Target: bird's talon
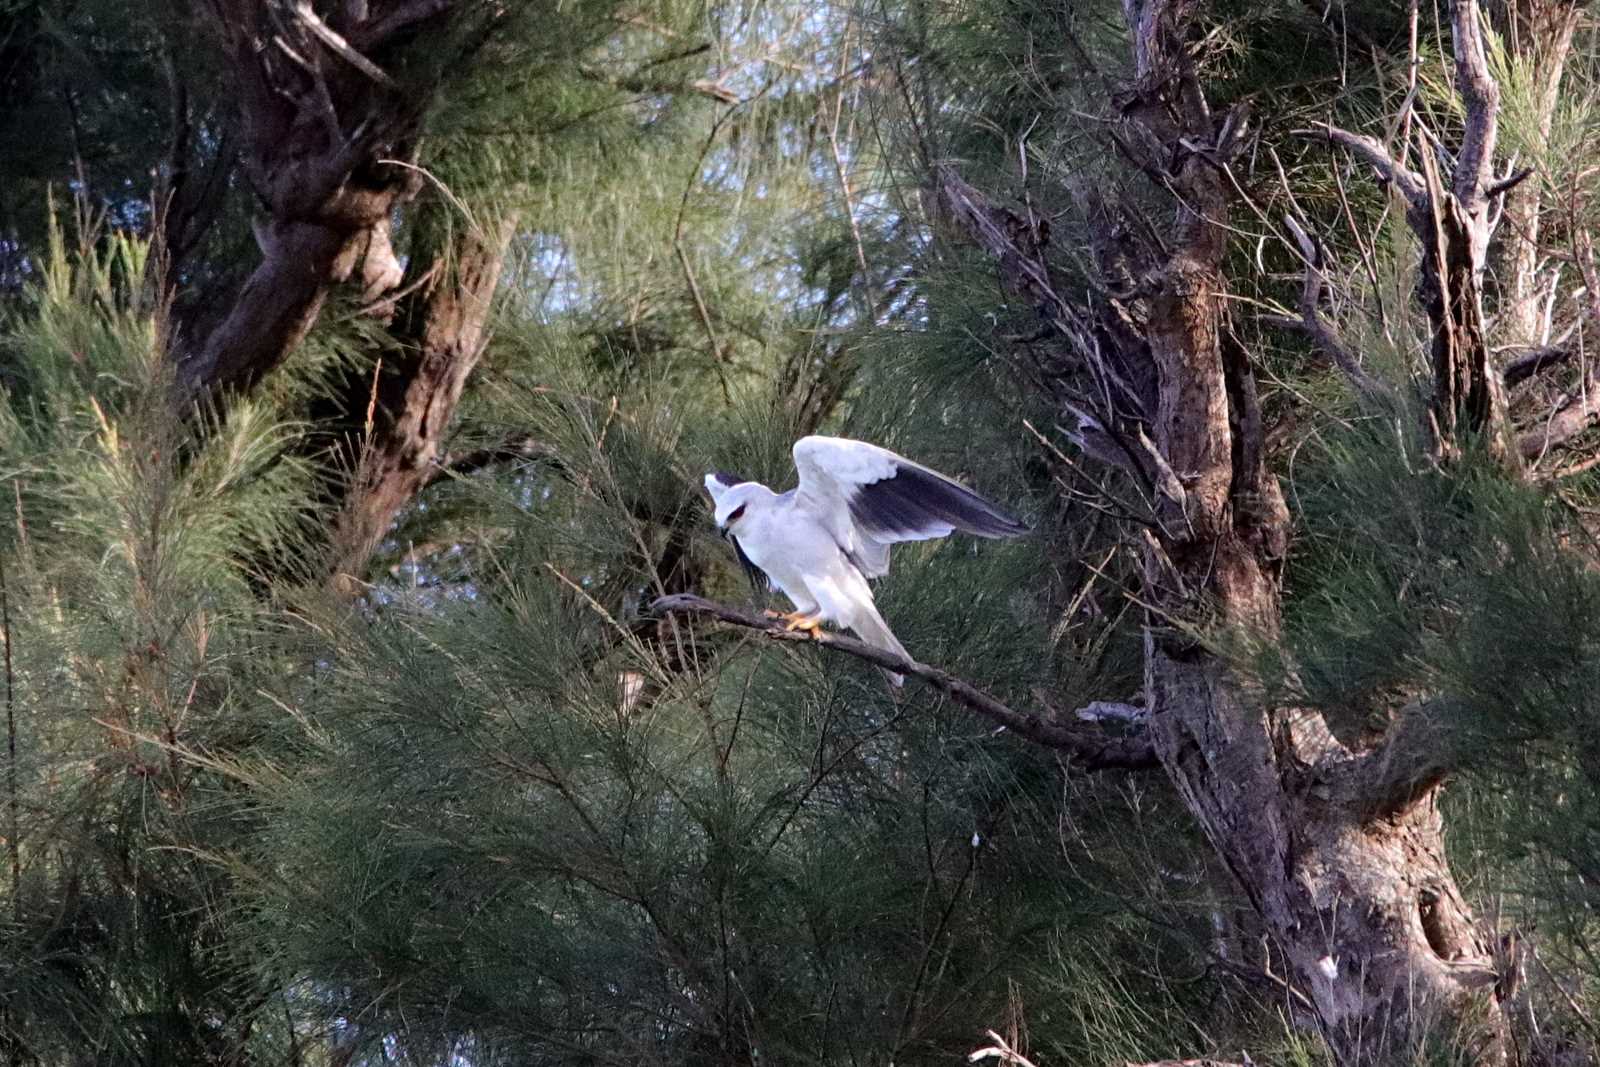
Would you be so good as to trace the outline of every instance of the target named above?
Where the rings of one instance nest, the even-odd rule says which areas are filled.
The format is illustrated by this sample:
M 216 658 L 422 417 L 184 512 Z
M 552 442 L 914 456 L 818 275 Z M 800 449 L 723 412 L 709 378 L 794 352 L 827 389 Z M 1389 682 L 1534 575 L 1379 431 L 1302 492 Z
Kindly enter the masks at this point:
M 806 631 L 814 638 L 819 637 L 822 632 L 820 624 L 821 620 L 820 616 L 808 616 L 797 613 L 790 618 L 785 627 L 786 632 Z

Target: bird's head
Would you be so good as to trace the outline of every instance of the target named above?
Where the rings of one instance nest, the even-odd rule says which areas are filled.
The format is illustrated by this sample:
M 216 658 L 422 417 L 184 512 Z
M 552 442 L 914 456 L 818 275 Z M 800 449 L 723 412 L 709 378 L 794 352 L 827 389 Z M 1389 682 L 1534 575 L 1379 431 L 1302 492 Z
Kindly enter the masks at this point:
M 752 509 L 758 510 L 765 501 L 772 496 L 771 491 L 758 483 L 739 480 L 729 475 L 718 473 L 706 474 L 705 485 L 714 503 L 713 519 L 719 534 L 724 537 L 737 534 L 739 525 L 750 513 Z

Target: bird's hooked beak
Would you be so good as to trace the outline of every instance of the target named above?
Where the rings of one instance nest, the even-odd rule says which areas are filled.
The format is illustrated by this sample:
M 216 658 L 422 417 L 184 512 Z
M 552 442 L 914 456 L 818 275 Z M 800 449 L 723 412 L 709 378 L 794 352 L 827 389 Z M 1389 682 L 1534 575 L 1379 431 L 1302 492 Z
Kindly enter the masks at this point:
M 716 528 L 719 536 L 725 540 L 731 540 L 730 526 L 735 522 L 743 515 L 747 506 L 742 504 L 732 512 L 724 523 L 717 524 Z

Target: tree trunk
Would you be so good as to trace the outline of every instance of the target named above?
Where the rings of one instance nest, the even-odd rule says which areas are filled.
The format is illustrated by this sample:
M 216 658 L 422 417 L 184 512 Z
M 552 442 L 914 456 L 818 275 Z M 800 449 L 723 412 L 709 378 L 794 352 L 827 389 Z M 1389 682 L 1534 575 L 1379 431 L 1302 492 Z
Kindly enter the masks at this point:
M 1162 387 L 1154 438 L 1169 466 L 1185 473 L 1184 509 L 1164 522 L 1166 533 L 1147 548 L 1146 588 L 1158 610 L 1147 622 L 1146 701 L 1155 750 L 1183 800 L 1263 918 L 1295 989 L 1305 997 L 1340 1064 L 1392 1063 L 1435 1026 L 1458 1032 L 1487 1006 L 1484 988 L 1469 981 L 1491 971 L 1444 856 L 1441 823 L 1429 792 L 1386 819 L 1366 821 L 1362 795 L 1340 785 L 1357 762 L 1312 712 L 1267 708 L 1230 666 L 1160 620 L 1163 613 L 1194 621 L 1200 604 L 1211 604 L 1217 623 L 1246 628 L 1257 640 L 1271 640 L 1279 629 L 1281 564 L 1288 518 L 1276 480 L 1261 466 L 1237 468 L 1261 443 L 1247 438 L 1260 427 L 1239 401 L 1254 394 L 1248 362 L 1226 365 L 1219 345 L 1223 290 L 1220 269 L 1229 198 L 1219 173 L 1197 158 L 1181 172 L 1177 249 L 1152 306 L 1147 336 Z M 1498 1032 L 1487 1027 L 1469 1037 L 1481 1049 L 1497 1048 Z
M 337 588 L 353 589 L 371 554 L 400 512 L 428 482 L 466 381 L 483 350 L 488 314 L 516 220 L 507 217 L 486 233 L 470 233 L 433 257 L 412 252 L 411 289 L 391 241 L 392 221 L 421 188 L 420 171 L 409 163 L 432 86 L 401 86 L 372 60 L 395 40 L 421 27 L 466 17 L 455 0 L 400 0 L 384 5 L 348 4 L 323 18 L 308 5 L 284 7 L 259 0 L 213 0 L 205 7 L 224 59 L 238 71 L 240 163 L 260 206 L 254 230 L 262 258 L 215 327 L 202 338 L 178 338 L 180 379 L 190 396 L 249 390 L 288 358 L 311 330 L 336 286 L 350 284 L 374 315 L 399 319 L 377 383 L 354 383 L 341 410 L 336 402 L 319 422 L 340 449 L 356 438 L 353 476 L 328 486 L 338 513 L 330 540 L 328 567 Z
M 1204 97 L 1186 42 L 1188 5 L 1180 0 L 1124 0 L 1137 82 L 1119 106 L 1119 149 L 1176 196 L 1172 222 L 1111 217 L 1099 198 L 1089 220 L 1096 263 L 1125 262 L 1138 287 L 1107 277 L 1108 297 L 1086 308 L 1070 304 L 1053 285 L 1040 238 L 1027 221 L 991 204 L 947 170 L 936 172 L 937 203 L 945 217 L 994 257 L 1009 285 L 1036 306 L 1062 337 L 1065 353 L 1053 394 L 1069 397 L 1065 420 L 1150 490 L 1156 523 L 1144 536 L 1145 678 L 1150 741 L 1178 793 L 1260 916 L 1300 1007 L 1315 1019 L 1338 1063 L 1398 1064 L 1431 1039 L 1449 1040 L 1476 1063 L 1504 1059 L 1503 1027 L 1489 997 L 1493 968 L 1447 862 L 1435 794 L 1445 768 L 1404 736 L 1362 754 L 1341 745 L 1314 710 L 1274 707 L 1233 665 L 1193 635 L 1223 628 L 1269 644 L 1280 635 L 1281 575 L 1290 522 L 1278 482 L 1268 469 L 1251 359 L 1227 330 L 1223 263 L 1236 184 L 1226 171 L 1250 121 L 1244 105 L 1214 114 Z M 1477 290 L 1487 242 L 1485 179 L 1494 144 L 1494 97 L 1479 50 L 1461 66 L 1470 125 L 1452 186 L 1401 170 L 1373 143 L 1345 134 L 1409 196 L 1425 255 L 1423 297 L 1441 370 L 1435 409 L 1445 445 L 1454 450 L 1461 432 L 1494 432 L 1500 407 L 1487 371 Z M 1457 0 L 1452 25 L 1476 27 L 1476 4 Z M 1143 232 L 1166 238 L 1129 252 L 1124 235 Z M 1155 396 L 1138 386 L 1154 373 Z
M 307 4 L 285 7 L 260 0 L 211 0 L 209 25 L 225 60 L 237 73 L 239 112 L 236 121 L 242 168 L 260 208 L 254 232 L 263 257 L 221 321 L 205 338 L 182 339 L 181 381 L 193 395 L 224 389 L 247 390 L 297 348 L 317 319 L 332 288 L 359 275 L 364 293 L 372 299 L 397 280 L 398 266 L 389 239 L 390 218 L 420 190 L 420 174 L 411 162 L 430 87 L 399 85 L 353 46 L 376 54 L 400 34 L 427 20 L 455 17 L 454 3 L 424 0 L 388 5 L 374 14 L 363 4 L 346 5 L 330 28 Z
M 450 255 L 437 255 L 419 275 L 431 279 L 425 287 L 403 300 L 398 329 L 402 346 L 390 355 L 395 364 L 380 370 L 370 432 L 366 437 L 333 534 L 330 572 L 334 586 L 347 594 L 360 589 L 360 577 L 370 557 L 401 511 L 435 474 L 435 466 L 464 387 L 485 346 L 490 311 L 516 221 L 508 216 L 486 233 L 467 233 Z

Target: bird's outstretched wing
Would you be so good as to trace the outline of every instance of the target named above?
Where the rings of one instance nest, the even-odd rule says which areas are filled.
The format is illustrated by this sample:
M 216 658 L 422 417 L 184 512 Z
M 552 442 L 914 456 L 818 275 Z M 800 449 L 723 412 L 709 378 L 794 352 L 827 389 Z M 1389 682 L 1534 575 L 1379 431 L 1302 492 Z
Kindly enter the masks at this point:
M 1020 536 L 1028 528 L 965 486 L 879 446 L 843 438 L 808 436 L 795 443 L 792 454 L 799 474 L 798 501 L 821 519 L 841 546 L 868 578 L 887 574 L 889 547 L 892 543 L 940 538 L 957 531 L 992 538 Z

